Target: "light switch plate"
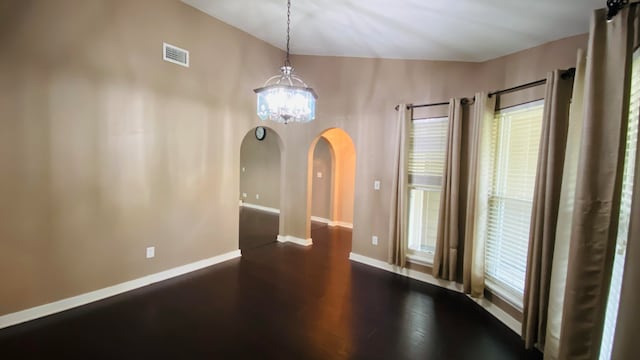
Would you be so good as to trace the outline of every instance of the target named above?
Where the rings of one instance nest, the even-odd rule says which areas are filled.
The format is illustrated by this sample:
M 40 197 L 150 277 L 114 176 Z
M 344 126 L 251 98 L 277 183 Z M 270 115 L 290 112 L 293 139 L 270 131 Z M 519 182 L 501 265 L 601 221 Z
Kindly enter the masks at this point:
M 374 189 L 376 190 L 380 190 L 380 182 L 379 180 L 375 180 L 374 183 Z
M 146 250 L 146 257 L 147 259 L 156 257 L 155 256 L 155 247 L 147 247 Z
M 256 194 L 256 199 L 259 199 L 260 197 L 260 195 L 258 194 Z
M 323 174 L 322 176 L 322 172 L 317 172 L 317 178 L 322 178 Z
M 377 246 L 378 244 L 378 237 L 374 235 L 373 237 L 372 235 L 372 244 Z
M 247 193 L 242 193 L 242 197 L 245 198 L 247 198 Z

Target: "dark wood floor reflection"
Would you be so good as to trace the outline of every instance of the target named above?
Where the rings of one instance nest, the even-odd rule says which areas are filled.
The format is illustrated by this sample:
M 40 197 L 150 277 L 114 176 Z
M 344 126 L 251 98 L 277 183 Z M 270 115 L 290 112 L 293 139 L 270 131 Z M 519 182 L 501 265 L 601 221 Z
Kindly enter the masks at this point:
M 312 234 L 314 246 L 306 248 L 291 244 L 272 243 L 244 251 L 241 258 L 56 315 L 0 331 L 0 359 L 68 359 L 73 358 L 100 359 L 381 359 L 540 359 L 539 352 L 525 352 L 517 336 L 464 296 L 349 261 L 348 256 L 351 246 L 351 231 L 314 224 Z M 253 214 L 270 218 L 262 221 L 278 221 L 274 215 Z
M 278 216 L 269 214 L 265 212 L 243 207 L 240 207 L 239 247 L 242 252 L 276 242 L 279 226 Z

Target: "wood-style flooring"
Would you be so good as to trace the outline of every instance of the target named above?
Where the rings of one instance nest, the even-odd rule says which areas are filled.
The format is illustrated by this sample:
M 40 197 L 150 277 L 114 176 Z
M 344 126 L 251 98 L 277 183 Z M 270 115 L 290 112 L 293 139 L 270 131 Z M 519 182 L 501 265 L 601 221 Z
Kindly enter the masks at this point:
M 244 250 L 241 258 L 35 321 L 0 330 L 0 359 L 392 359 L 541 359 L 539 352 L 524 350 L 520 338 L 465 296 L 347 260 L 351 246 L 351 231 L 314 224 L 312 235 L 314 246 L 308 247 L 272 242 Z M 255 212 L 256 224 L 277 223 L 277 216 Z M 240 226 L 253 226 L 248 222 Z
M 268 244 L 275 243 L 279 229 L 279 225 L 278 216 L 263 212 L 254 210 L 250 208 L 240 207 L 239 249 L 243 252 Z

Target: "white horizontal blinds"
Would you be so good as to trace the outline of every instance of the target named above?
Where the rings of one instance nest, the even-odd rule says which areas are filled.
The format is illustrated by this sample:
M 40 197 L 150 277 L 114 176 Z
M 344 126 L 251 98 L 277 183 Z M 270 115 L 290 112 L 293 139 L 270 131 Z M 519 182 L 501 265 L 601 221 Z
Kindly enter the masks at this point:
M 427 253 L 434 253 L 439 216 L 439 208 L 445 160 L 448 125 L 448 117 L 439 118 L 419 119 L 412 121 L 409 137 L 409 156 L 408 164 L 409 186 L 409 222 L 408 226 L 409 244 L 409 250 Z
M 495 284 L 501 290 L 507 291 L 520 302 L 523 294 L 526 269 L 531 215 L 543 114 L 543 101 L 539 101 L 520 106 L 501 110 L 496 113 L 492 126 L 490 165 L 490 182 L 488 198 L 487 237 L 485 257 L 485 273 L 489 284 Z
M 623 274 L 630 221 L 631 203 L 633 188 L 638 136 L 638 119 L 640 115 L 640 61 L 637 53 L 633 63 L 628 130 L 626 144 L 622 191 L 616 247 L 611 283 L 609 291 L 601 349 L 600 354 L 600 359 L 607 360 L 611 358 L 613 342 L 620 298 Z
M 434 187 L 439 190 L 442 184 L 442 178 L 444 171 L 445 156 L 448 127 L 448 117 L 441 118 L 419 119 L 412 121 L 409 138 L 409 161 L 408 165 L 409 183 L 413 185 L 417 185 Z

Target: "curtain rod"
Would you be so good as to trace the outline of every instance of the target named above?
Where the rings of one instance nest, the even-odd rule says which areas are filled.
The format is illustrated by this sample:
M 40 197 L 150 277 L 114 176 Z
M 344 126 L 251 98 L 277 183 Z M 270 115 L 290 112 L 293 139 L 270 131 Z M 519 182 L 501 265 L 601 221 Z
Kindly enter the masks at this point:
M 629 0 L 607 0 L 606 3 L 608 9 L 607 16 L 607 20 L 612 20 L 618 13 L 620 11 L 629 3 Z
M 489 93 L 489 97 L 496 95 L 513 92 L 541 85 L 546 83 L 546 79 L 543 79 L 535 81 L 506 89 L 496 91 Z M 439 102 L 437 103 L 420 104 L 416 105 L 410 104 L 406 106 L 407 110 L 412 109 L 425 107 L 440 106 L 449 105 L 449 102 Z M 569 69 L 562 71 L 560 77 L 565 80 L 575 77 L 576 68 L 569 68 Z M 461 98 L 461 105 L 468 105 L 473 104 L 475 100 L 475 96 L 471 98 Z M 396 105 L 394 110 L 399 111 L 399 105 Z
M 441 102 L 437 103 L 421 104 L 416 105 L 410 104 L 406 106 L 407 110 L 412 109 L 425 107 L 440 106 L 447 105 L 450 103 L 448 102 Z M 396 111 L 399 110 L 399 105 L 396 105 L 395 109 Z
M 542 79 L 524 84 L 509 88 L 492 92 L 487 96 L 491 97 L 495 95 L 499 95 L 513 92 L 545 84 L 547 79 Z M 569 79 L 574 77 L 576 69 L 574 68 L 569 68 L 569 69 L 562 71 L 560 77 L 565 80 Z
M 509 93 L 525 89 L 537 86 L 542 85 L 546 83 L 546 79 L 542 79 L 513 87 L 505 89 L 492 92 L 487 95 L 490 97 L 503 94 L 508 93 Z
M 451 103 L 449 102 L 440 102 L 436 103 L 420 104 L 416 105 L 410 104 L 406 106 L 407 110 L 411 109 L 427 107 L 440 106 L 448 105 Z M 467 105 L 471 103 L 471 102 L 475 100 L 475 96 L 471 99 L 465 98 L 461 98 L 461 104 L 463 105 Z M 395 105 L 395 110 L 398 111 L 399 109 L 399 105 Z

